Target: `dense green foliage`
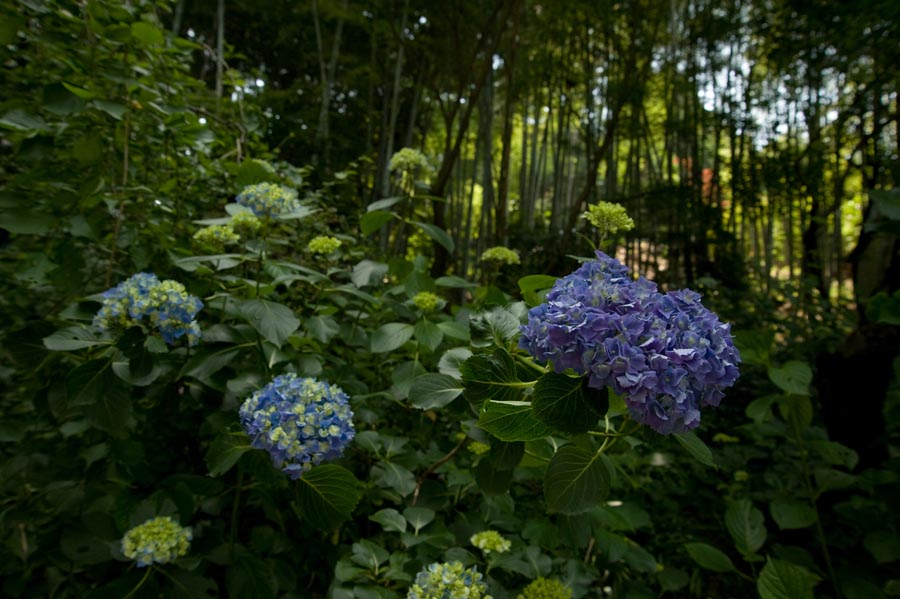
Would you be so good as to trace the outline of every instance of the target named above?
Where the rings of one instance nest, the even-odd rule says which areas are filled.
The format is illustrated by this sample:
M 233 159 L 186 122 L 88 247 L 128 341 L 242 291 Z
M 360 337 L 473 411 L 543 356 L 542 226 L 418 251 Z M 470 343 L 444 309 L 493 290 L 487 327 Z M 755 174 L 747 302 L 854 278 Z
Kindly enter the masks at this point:
M 840 8 L 788 2 L 618 2 L 274 2 L 264 15 L 245 2 L 214 3 L 20 0 L 0 3 L 0 34 L 5 50 L 0 121 L 2 263 L 0 394 L 0 595 L 12 597 L 317 597 L 387 599 L 465 588 L 495 597 L 644 597 L 879 598 L 899 595 L 900 399 L 894 364 L 898 346 L 898 198 L 892 188 L 897 149 L 897 64 L 880 44 L 898 31 L 887 2 L 869 26 Z M 622 254 L 636 272 L 675 288 L 689 283 L 733 330 L 742 356 L 741 377 L 717 408 L 703 407 L 701 428 L 665 436 L 635 422 L 623 396 L 592 387 L 572 370 L 557 373 L 520 347 L 521 326 L 561 275 L 574 271 L 595 246 Z M 347 396 L 354 418 L 304 433 L 324 460 L 289 476 L 260 445 L 285 451 L 285 426 L 261 444 L 245 432 L 240 407 L 286 373 L 331 383 L 304 398 L 331 419 Z M 787 134 L 760 142 L 753 106 L 790 112 Z M 728 47 L 729 74 L 749 79 L 702 105 Z M 753 80 L 797 86 L 763 98 Z M 113 299 L 100 294 L 144 271 L 158 276 L 133 279 Z M 843 80 L 848 97 L 818 93 Z M 851 246 L 852 276 L 838 268 Z M 147 301 L 126 318 L 129 297 Z

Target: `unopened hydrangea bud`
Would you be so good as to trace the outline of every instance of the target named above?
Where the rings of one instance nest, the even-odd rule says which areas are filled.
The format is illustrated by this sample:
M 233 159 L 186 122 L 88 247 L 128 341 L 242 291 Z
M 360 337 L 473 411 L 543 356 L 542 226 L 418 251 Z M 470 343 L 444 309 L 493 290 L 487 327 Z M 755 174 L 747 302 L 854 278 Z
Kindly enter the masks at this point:
M 184 285 L 172 280 L 160 281 L 153 273 L 139 273 L 103 293 L 103 303 L 92 324 L 102 330 L 107 330 L 137 326 L 146 321 L 158 330 L 165 342 L 170 345 L 175 344 L 181 337 L 187 339 L 189 345 L 195 345 L 200 337 L 199 325 L 194 319 L 203 305 L 199 299 L 187 293 Z
M 423 312 L 428 313 L 438 309 L 443 302 L 439 296 L 431 292 L 419 292 L 411 299 L 414 305 Z
M 470 541 L 474 546 L 482 550 L 485 554 L 494 553 L 503 553 L 507 551 L 511 548 L 511 541 L 505 538 L 498 532 L 494 530 L 487 530 L 475 534 L 471 536 Z
M 436 562 L 431 564 L 418 573 L 414 583 L 408 591 L 407 599 L 493 599 L 488 593 L 487 585 L 482 582 L 482 574 L 477 572 L 477 567 L 467 568 L 459 561 L 442 563 Z
M 246 186 L 239 194 L 236 199 L 237 203 L 248 208 L 257 216 L 268 216 L 273 217 L 292 212 L 298 209 L 300 205 L 296 191 L 284 186 L 266 182 Z
M 476 455 L 483 455 L 490 451 L 490 445 L 477 441 L 472 441 L 467 447 L 469 451 Z
M 251 438 L 252 447 L 264 449 L 270 454 L 274 465 L 296 480 L 318 463 L 340 457 L 355 435 L 353 416 L 347 396 L 339 387 L 311 378 L 302 378 L 291 373 L 275 377 L 267 386 L 251 395 L 243 404 L 239 412 L 242 427 Z
M 230 225 L 212 225 L 201 229 L 194 234 L 193 238 L 203 247 L 213 251 L 221 251 L 225 246 L 235 244 L 240 241 L 240 237 Z
M 601 390 L 608 387 L 623 397 L 632 417 L 662 434 L 684 432 L 699 426 L 701 406 L 717 406 L 724 395 L 722 390 L 732 385 L 738 377 L 739 354 L 733 343 L 729 326 L 700 304 L 700 295 L 687 289 L 660 294 L 654 284 L 642 278 L 635 282 L 627 276 L 628 269 L 613 258 L 597 251 L 597 259 L 585 263 L 572 274 L 558 280 L 542 304 L 530 310 L 518 344 L 538 360 L 550 362 L 557 373 L 570 369 L 588 377 L 588 386 Z
M 480 259 L 484 262 L 493 262 L 499 265 L 514 265 L 520 263 L 520 257 L 517 251 L 501 246 L 497 246 L 488 249 L 483 252 Z
M 122 551 L 126 557 L 137 562 L 137 567 L 144 567 L 154 563 L 163 564 L 187 554 L 192 536 L 191 527 L 183 527 L 178 524 L 170 517 L 157 517 L 129 530 L 122 540 Z
M 540 576 L 523 589 L 516 599 L 571 599 L 572 595 L 572 590 L 560 582 L 554 579 L 547 579 Z
M 240 211 L 233 215 L 230 222 L 232 228 L 240 234 L 249 236 L 255 233 L 260 229 L 262 224 L 259 218 L 251 212 L 247 211 Z
M 597 204 L 589 206 L 588 211 L 584 212 L 582 217 L 596 227 L 602 236 L 628 231 L 634 228 L 634 222 L 627 214 L 623 205 L 602 201 Z
M 403 148 L 394 154 L 391 158 L 389 164 L 389 169 L 392 171 L 398 170 L 403 171 L 414 171 L 417 169 L 428 169 L 430 166 L 427 159 L 423 153 L 418 150 L 410 148 Z
M 316 236 L 308 244 L 307 249 L 313 253 L 324 254 L 329 254 L 337 250 L 342 245 L 342 241 L 332 236 Z

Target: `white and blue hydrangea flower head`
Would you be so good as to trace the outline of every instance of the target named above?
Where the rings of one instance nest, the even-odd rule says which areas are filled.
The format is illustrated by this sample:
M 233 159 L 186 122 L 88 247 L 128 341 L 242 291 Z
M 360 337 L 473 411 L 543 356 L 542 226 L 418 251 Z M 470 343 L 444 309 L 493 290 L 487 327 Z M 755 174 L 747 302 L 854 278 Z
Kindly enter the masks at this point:
M 315 465 L 340 457 L 355 435 L 353 416 L 348 397 L 339 387 L 311 378 L 305 378 L 289 373 L 276 377 L 266 386 L 252 394 L 242 405 L 239 412 L 242 427 L 251 438 L 251 446 L 265 450 L 270 454 L 274 465 L 284 471 L 293 479 L 298 479 Z
M 187 554 L 192 538 L 192 531 L 190 527 L 182 527 L 170 517 L 165 516 L 151 519 L 129 530 L 122 539 L 122 551 L 127 558 L 136 561 L 138 567 L 145 567 L 152 564 L 164 564 Z
M 293 189 L 277 184 L 265 182 L 246 186 L 236 197 L 236 203 L 247 208 L 259 217 L 265 216 L 274 217 L 296 211 L 300 206 L 297 192 Z
M 128 328 L 146 323 L 157 329 L 165 342 L 171 346 L 183 338 L 192 346 L 197 343 L 201 335 L 199 325 L 194 318 L 204 305 L 197 297 L 190 295 L 182 284 L 172 280 L 160 280 L 156 275 L 149 273 L 138 273 L 102 294 L 103 302 L 93 321 L 94 326 L 103 331 Z
M 407 599 L 493 599 L 488 593 L 488 586 L 482 581 L 483 575 L 477 571 L 477 567 L 467 568 L 459 561 L 442 563 L 436 562 L 429 565 L 417 574 L 414 584 L 408 590 Z
M 540 361 L 549 362 L 558 374 L 568 369 L 588 377 L 588 386 L 600 390 L 608 387 L 623 397 L 632 418 L 662 434 L 686 432 L 700 425 L 700 407 L 718 405 L 724 394 L 722 390 L 733 385 L 739 375 L 740 355 L 733 343 L 730 327 L 700 303 L 700 295 L 688 289 L 660 293 L 655 284 L 641 277 L 636 281 L 628 277 L 628 268 L 598 250 L 597 259 L 585 263 L 573 273 L 558 280 L 542 304 L 530 310 L 518 345 Z

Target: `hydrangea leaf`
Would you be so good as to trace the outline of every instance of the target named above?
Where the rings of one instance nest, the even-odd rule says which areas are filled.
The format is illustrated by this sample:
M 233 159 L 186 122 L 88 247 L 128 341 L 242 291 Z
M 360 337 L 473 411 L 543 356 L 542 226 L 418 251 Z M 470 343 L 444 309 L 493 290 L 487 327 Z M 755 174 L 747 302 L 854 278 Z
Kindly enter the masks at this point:
M 288 337 L 298 329 L 300 322 L 291 309 L 282 304 L 262 299 L 252 299 L 241 303 L 240 312 L 255 329 L 267 340 L 277 347 L 281 347 Z
M 382 210 L 374 210 L 363 215 L 360 219 L 360 228 L 363 235 L 369 235 L 376 231 L 391 220 L 397 216 L 394 213 Z
M 684 546 L 691 558 L 702 568 L 716 572 L 723 573 L 737 571 L 731 559 L 724 553 L 718 549 L 710 545 L 703 543 L 687 543 Z
M 478 426 L 503 441 L 511 442 L 516 441 L 529 441 L 546 437 L 552 433 L 552 429 L 546 424 L 535 418 L 530 402 L 486 400 L 482 406 L 478 421 Z
M 489 458 L 494 468 L 498 470 L 513 470 L 521 461 L 524 455 L 525 449 L 524 442 L 507 442 L 497 439 L 491 439 Z
M 370 285 L 375 285 L 381 282 L 382 278 L 388 273 L 388 264 L 376 262 L 369 260 L 363 260 L 354 266 L 351 275 L 351 280 L 358 289 Z
M 540 377 L 534 387 L 532 406 L 535 416 L 558 431 L 575 434 L 585 432 L 594 427 L 599 417 L 603 415 L 608 407 L 608 393 L 591 393 L 585 377 L 571 377 L 565 374 L 550 372 Z
M 217 349 L 202 349 L 195 354 L 184 366 L 179 376 L 190 376 L 202 380 L 206 380 L 213 374 L 226 366 L 241 352 L 241 347 L 247 346 L 226 346 L 228 347 Z
M 814 599 L 813 589 L 820 579 L 804 567 L 782 560 L 778 560 L 769 558 L 762 570 L 757 581 L 757 589 L 759 593 L 760 599 Z
M 48 350 L 55 351 L 72 351 L 94 346 L 106 344 L 106 342 L 97 340 L 96 336 L 92 330 L 84 327 L 72 326 L 57 331 L 48 336 L 43 338 L 43 344 Z
M 436 513 L 430 509 L 422 507 L 408 507 L 403 512 L 403 516 L 412 527 L 415 535 L 426 526 L 434 520 Z
M 370 541 L 363 539 L 352 545 L 352 550 L 351 561 L 356 564 L 365 568 L 373 572 L 377 571 L 379 566 L 387 562 L 390 557 L 390 552 Z
M 297 501 L 294 505 L 298 515 L 315 527 L 324 530 L 332 530 L 349 518 L 353 510 L 361 497 L 359 482 L 349 470 L 334 464 L 322 464 L 305 473 L 298 481 Z
M 440 345 L 443 340 L 444 334 L 437 324 L 427 320 L 423 319 L 415 323 L 414 331 L 414 335 L 417 341 L 422 345 L 433 351 Z
M 511 355 L 504 349 L 496 348 L 491 355 L 484 354 L 474 355 L 460 365 L 460 370 L 465 389 L 466 398 L 474 405 L 478 406 L 486 400 L 503 401 L 514 401 L 518 399 L 523 388 L 530 387 L 531 383 L 524 383 L 519 380 L 515 363 Z
M 389 323 L 382 326 L 372 334 L 370 345 L 370 349 L 372 353 L 383 353 L 395 350 L 403 345 L 412 338 L 414 331 L 413 325 L 402 323 Z
M 726 511 L 725 520 L 726 526 L 739 552 L 747 556 L 754 555 L 762 546 L 766 539 L 767 533 L 762 512 L 754 507 L 749 499 L 741 499 L 731 503 Z
M 808 363 L 801 361 L 794 360 L 786 363 L 781 368 L 771 367 L 768 370 L 768 374 L 771 381 L 783 391 L 789 394 L 806 396 L 810 394 L 809 387 L 812 381 L 812 371 Z
M 513 471 L 508 469 L 497 469 L 490 460 L 483 459 L 477 465 L 474 470 L 475 480 L 481 490 L 488 495 L 500 495 L 507 492 L 512 482 Z
M 519 279 L 518 284 L 519 288 L 522 293 L 522 297 L 529 306 L 535 306 L 543 302 L 547 293 L 540 293 L 551 289 L 556 282 L 557 278 L 547 275 L 529 275 Z
M 223 475 L 235 465 L 242 455 L 251 449 L 247 436 L 243 434 L 237 434 L 226 432 L 217 436 L 211 444 L 206 456 L 206 463 L 210 476 L 217 477 Z
M 433 282 L 438 286 L 452 288 L 472 288 L 477 287 L 477 284 L 468 281 L 460 277 L 451 275 L 439 277 Z
M 413 381 L 409 394 L 411 402 L 415 407 L 425 410 L 441 408 L 449 404 L 463 392 L 463 385 L 457 378 L 444 374 L 429 373 L 418 377 Z
M 398 532 L 402 533 L 406 531 L 407 525 L 406 519 L 396 510 L 392 508 L 387 508 L 378 511 L 368 518 L 371 520 L 380 524 L 386 532 Z
M 713 455 L 709 447 L 693 432 L 677 433 L 673 435 L 677 442 L 695 459 L 703 465 L 715 468 L 716 466 Z
M 815 510 L 808 502 L 787 498 L 778 498 L 771 502 L 770 507 L 770 513 L 780 529 L 798 529 L 805 528 L 815 523 L 817 519 L 817 514 Z
M 548 511 L 566 514 L 578 514 L 590 510 L 609 494 L 609 473 L 604 462 L 600 458 L 600 453 L 588 452 L 570 445 L 561 448 L 553 457 L 548 466 L 544 481 L 544 493 Z
M 404 196 L 395 196 L 378 200 L 369 204 L 366 209 L 367 212 L 381 211 L 391 207 L 407 198 Z
M 418 227 L 430 238 L 435 242 L 443 246 L 447 251 L 453 253 L 455 246 L 453 240 L 447 232 L 433 224 L 416 221 L 408 221 L 412 224 Z
M 313 316 L 306 320 L 305 325 L 311 336 L 323 343 L 327 343 L 339 333 L 340 329 L 339 325 L 334 319 L 328 316 Z
M 474 315 L 469 319 L 469 323 L 473 345 L 480 347 L 487 347 L 493 345 L 500 347 L 505 346 L 507 342 L 519 334 L 519 320 L 511 311 L 501 307 L 482 313 Z

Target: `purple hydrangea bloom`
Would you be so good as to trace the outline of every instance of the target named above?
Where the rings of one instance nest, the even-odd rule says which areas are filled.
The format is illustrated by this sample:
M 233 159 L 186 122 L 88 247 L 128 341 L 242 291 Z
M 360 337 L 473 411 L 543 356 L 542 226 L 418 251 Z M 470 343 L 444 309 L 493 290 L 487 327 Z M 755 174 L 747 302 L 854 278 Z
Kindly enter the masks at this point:
M 256 392 L 243 403 L 239 413 L 242 427 L 252 439 L 251 446 L 269 451 L 275 466 L 286 472 L 293 480 L 321 462 L 340 457 L 346 447 L 355 436 L 355 429 L 352 420 L 353 416 L 347 396 L 339 387 L 311 378 L 302 378 L 291 373 L 275 377 L 268 385 Z
M 598 250 L 596 260 L 585 263 L 572 274 L 558 280 L 543 303 L 529 311 L 527 324 L 523 325 L 519 345 L 538 360 L 551 363 L 556 373 L 570 369 L 588 377 L 589 386 L 598 389 L 609 387 L 623 396 L 633 418 L 663 434 L 688 431 L 700 425 L 700 407 L 718 404 L 724 395 L 722 390 L 732 385 L 738 377 L 739 354 L 732 341 L 730 327 L 700 303 L 700 295 L 688 289 L 660 294 L 655 284 L 641 277 L 636 282 L 628 277 L 628 268 Z

